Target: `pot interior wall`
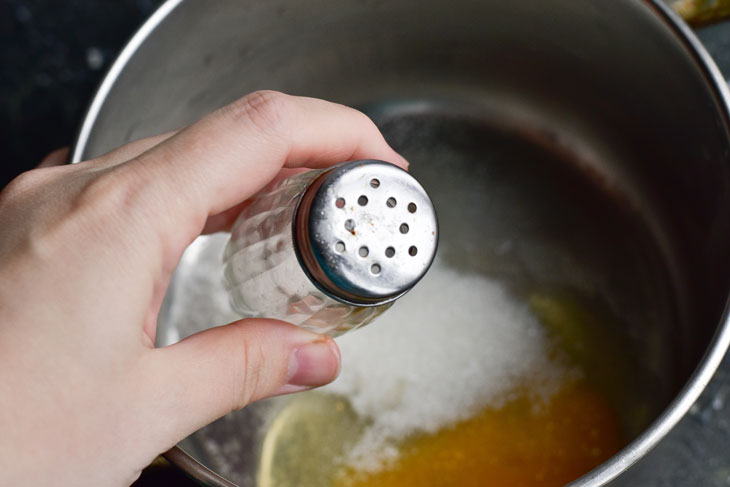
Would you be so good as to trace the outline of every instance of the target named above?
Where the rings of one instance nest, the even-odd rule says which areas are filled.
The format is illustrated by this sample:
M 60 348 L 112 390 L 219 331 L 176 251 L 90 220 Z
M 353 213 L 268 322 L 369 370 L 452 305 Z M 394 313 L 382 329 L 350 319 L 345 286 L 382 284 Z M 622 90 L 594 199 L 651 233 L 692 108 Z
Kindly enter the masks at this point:
M 97 117 L 83 152 L 87 159 L 128 141 L 181 126 L 255 89 L 271 89 L 332 100 L 361 108 L 377 122 L 390 142 L 412 161 L 412 170 L 432 195 L 441 219 L 444 244 L 440 254 L 450 265 L 500 278 L 527 299 L 536 295 L 573 302 L 600 312 L 594 336 L 608 332 L 606 361 L 593 370 L 620 407 L 626 440 L 636 435 L 666 406 L 693 372 L 715 333 L 728 295 L 727 263 L 730 257 L 730 163 L 726 126 L 718 102 L 691 55 L 646 3 L 556 0 L 548 6 L 540 2 L 451 1 L 445 9 L 443 2 L 371 1 L 336 2 L 320 0 L 277 2 L 183 2 L 168 16 L 137 51 L 112 88 Z M 161 344 L 195 330 L 171 331 L 179 326 L 167 311 L 160 319 Z M 190 447 L 211 462 L 216 460 L 191 440 Z

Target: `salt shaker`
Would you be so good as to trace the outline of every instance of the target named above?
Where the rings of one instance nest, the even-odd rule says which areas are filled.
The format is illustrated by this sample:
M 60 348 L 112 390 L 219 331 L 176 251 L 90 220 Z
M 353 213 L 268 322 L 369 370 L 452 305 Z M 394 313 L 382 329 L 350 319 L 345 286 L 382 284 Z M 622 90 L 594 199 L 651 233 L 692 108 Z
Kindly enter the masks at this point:
M 254 197 L 235 222 L 224 255 L 225 266 L 224 277 L 232 308 L 244 317 L 264 317 L 284 320 L 315 332 L 337 336 L 370 322 L 412 288 L 425 274 L 434 259 L 438 240 L 438 223 L 432 203 L 422 186 L 406 171 L 390 163 L 373 159 L 343 163 L 327 169 L 309 171 L 284 180 Z

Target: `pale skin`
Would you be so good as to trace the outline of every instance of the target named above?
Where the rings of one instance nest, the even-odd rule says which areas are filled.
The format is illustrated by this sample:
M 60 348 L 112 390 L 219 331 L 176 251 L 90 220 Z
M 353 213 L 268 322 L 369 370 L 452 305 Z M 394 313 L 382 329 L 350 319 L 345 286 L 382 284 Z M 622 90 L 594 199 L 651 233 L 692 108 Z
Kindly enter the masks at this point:
M 243 320 L 204 331 L 169 347 L 154 348 L 157 315 L 172 272 L 186 246 L 200 234 L 226 230 L 240 210 L 240 205 L 274 179 L 303 168 L 320 168 L 351 159 L 379 158 L 406 167 L 408 163 L 388 146 L 373 123 L 356 110 L 324 101 L 257 91 L 181 130 L 133 142 L 100 157 L 73 165 L 55 165 L 59 154 L 51 155 L 39 168 L 20 175 L 0 193 L 0 437 L 0 469 L 3 485 L 124 486 L 133 482 L 148 463 L 189 434 L 229 412 L 266 397 L 308 389 L 328 383 L 339 374 L 340 355 L 333 340 L 272 319 Z

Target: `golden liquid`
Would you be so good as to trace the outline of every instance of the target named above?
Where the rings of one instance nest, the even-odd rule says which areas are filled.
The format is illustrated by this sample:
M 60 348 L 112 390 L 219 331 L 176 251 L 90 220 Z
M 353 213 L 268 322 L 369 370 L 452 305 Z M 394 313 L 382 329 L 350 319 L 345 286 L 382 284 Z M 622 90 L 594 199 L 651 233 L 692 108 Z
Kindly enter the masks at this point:
M 560 353 L 567 354 L 569 361 L 585 372 L 581 378 L 567 377 L 561 387 L 549 399 L 539 399 L 527 392 L 498 408 L 488 407 L 470 419 L 430 435 L 418 435 L 404 439 L 398 447 L 399 455 L 395 461 L 376 472 L 359 471 L 347 466 L 347 456 L 369 425 L 351 409 L 347 399 L 315 391 L 299 395 L 278 413 L 268 429 L 263 446 L 257 485 L 264 487 L 461 487 L 492 485 L 527 486 L 558 486 L 571 482 L 601 464 L 623 446 L 626 416 L 618 417 L 614 406 L 620 405 L 623 413 L 641 423 L 644 409 L 623 405 L 618 388 L 627 386 L 631 374 L 615 367 L 622 361 L 611 360 L 623 351 L 622 344 L 598 332 L 611 329 L 578 303 L 563 296 L 533 296 L 531 303 L 533 310 L 550 332 Z
M 311 394 L 294 401 L 278 415 L 265 440 L 259 479 L 261 487 L 451 487 L 464 487 L 490 485 L 531 486 L 559 486 L 574 480 L 598 465 L 617 452 L 622 445 L 617 417 L 605 398 L 583 380 L 568 383 L 544 404 L 538 405 L 525 395 L 514 400 L 499 409 L 487 408 L 475 417 L 432 435 L 422 435 L 406 439 L 400 446 L 398 459 L 381 471 L 373 473 L 357 471 L 338 463 L 355 443 L 366 426 L 351 409 L 345 400 L 325 394 Z
M 337 487 L 403 487 L 407 486 L 462 487 L 493 485 L 526 486 L 556 486 L 568 483 L 595 467 L 612 455 L 621 447 L 617 418 L 603 397 L 582 381 L 566 386 L 552 398 L 548 404 L 538 410 L 527 397 L 518 398 L 500 409 L 486 409 L 476 417 L 433 435 L 412 438 L 402 445 L 400 458 L 390 468 L 371 474 L 350 470 L 340 475 L 333 485 Z

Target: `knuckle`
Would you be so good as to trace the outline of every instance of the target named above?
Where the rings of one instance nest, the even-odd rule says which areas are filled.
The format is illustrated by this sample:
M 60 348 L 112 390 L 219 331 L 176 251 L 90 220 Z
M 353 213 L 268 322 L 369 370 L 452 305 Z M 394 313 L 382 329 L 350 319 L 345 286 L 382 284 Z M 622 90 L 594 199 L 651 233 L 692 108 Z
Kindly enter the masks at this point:
M 110 173 L 105 171 L 100 173 L 83 171 L 74 181 L 69 182 L 69 187 L 75 186 L 65 203 L 59 207 L 59 217 L 51 219 L 35 229 L 33 238 L 37 250 L 45 250 L 41 254 L 47 254 L 50 249 L 63 248 L 68 242 L 76 241 L 79 235 L 93 236 L 98 239 L 103 235 L 120 230 L 122 225 L 109 225 L 110 220 L 118 221 L 123 217 L 124 201 L 132 199 L 125 183 Z
M 108 214 L 128 213 L 137 202 L 141 186 L 135 183 L 135 178 L 129 173 L 134 172 L 127 166 L 115 166 L 98 172 L 88 179 L 81 187 L 73 199 L 71 205 L 71 211 L 82 215 L 95 214 Z
M 265 362 L 265 355 L 261 346 L 249 340 L 244 340 L 244 370 L 243 387 L 238 399 L 241 401 L 240 408 L 257 399 L 262 393 L 261 389 L 264 377 L 264 373 L 263 369 Z
M 261 390 L 265 383 L 265 365 L 266 355 L 261 345 L 255 340 L 251 340 L 241 329 L 235 342 L 237 350 L 234 354 L 238 359 L 238 363 L 234 364 L 234 374 L 232 388 L 232 401 L 231 410 L 237 410 L 242 408 L 261 397 L 266 391 Z
M 379 129 L 373 120 L 369 116 L 362 112 L 353 108 L 348 107 L 354 115 L 355 120 L 360 124 L 361 128 L 361 132 L 369 135 L 374 134 L 381 138 L 381 134 Z
M 40 262 L 56 259 L 69 251 L 69 244 L 88 237 L 100 242 L 110 239 L 121 241 L 128 232 L 129 222 L 138 220 L 138 212 L 133 211 L 132 206 L 139 206 L 136 195 L 138 191 L 134 184 L 130 184 L 131 179 L 123 174 L 130 172 L 66 166 L 41 169 L 22 174 L 0 194 L 0 209 L 7 207 L 9 213 L 20 210 L 25 222 L 23 230 L 16 231 L 16 239 L 5 244 Z M 33 201 L 33 205 L 25 204 L 29 199 Z M 110 220 L 116 223 L 110 226 Z
M 131 176 L 131 171 L 124 169 L 110 168 L 101 170 L 84 171 L 76 181 L 76 188 L 65 204 L 62 217 L 48 223 L 38 236 L 39 240 L 51 243 L 73 241 L 80 235 L 86 235 L 98 242 L 127 242 L 129 235 L 133 234 L 133 226 L 144 224 L 144 207 L 140 199 L 140 187 Z
M 6 230 L 1 247 L 7 252 L 18 252 L 29 255 L 47 255 L 46 235 L 59 219 L 55 217 L 61 213 L 65 203 L 57 187 L 63 187 L 73 184 L 71 180 L 65 179 L 59 180 L 57 185 L 50 184 L 58 178 L 60 167 L 37 169 L 21 174 L 11 181 L 0 193 L 0 226 Z
M 285 128 L 287 120 L 292 110 L 292 103 L 291 98 L 284 94 L 279 92 L 267 90 L 262 90 L 251 93 L 230 105 L 231 114 L 236 121 L 240 120 L 251 123 L 265 134 L 276 135 L 281 134 Z
M 0 193 L 0 201 L 5 202 L 14 201 L 35 190 L 41 183 L 44 179 L 41 174 L 42 170 L 32 170 L 20 174 L 10 181 L 4 189 Z

